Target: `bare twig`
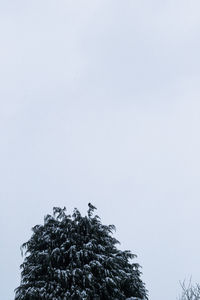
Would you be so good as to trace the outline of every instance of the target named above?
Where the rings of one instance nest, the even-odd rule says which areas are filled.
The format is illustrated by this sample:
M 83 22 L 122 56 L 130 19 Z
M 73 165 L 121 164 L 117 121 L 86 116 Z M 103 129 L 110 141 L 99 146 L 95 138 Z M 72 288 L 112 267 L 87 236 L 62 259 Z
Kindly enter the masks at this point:
M 182 290 L 182 292 L 179 298 L 179 300 L 200 300 L 200 285 L 196 283 L 197 284 L 192 284 L 192 278 L 190 278 L 189 282 L 187 285 L 185 279 L 182 283 L 181 281 L 180 283 Z

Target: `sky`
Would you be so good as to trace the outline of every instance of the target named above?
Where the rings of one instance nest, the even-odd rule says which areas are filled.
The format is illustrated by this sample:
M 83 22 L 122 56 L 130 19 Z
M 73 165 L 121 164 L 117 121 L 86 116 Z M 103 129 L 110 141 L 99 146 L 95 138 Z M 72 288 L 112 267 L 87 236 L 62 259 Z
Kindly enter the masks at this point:
M 88 201 L 97 207 L 103 223 L 117 225 L 116 236 L 121 243 L 121 248 L 130 250 L 138 255 L 137 260 L 142 267 L 142 276 L 152 300 L 177 300 L 180 290 L 179 281 L 192 277 L 194 282 L 200 281 L 199 261 L 200 249 L 199 232 L 200 191 L 199 187 L 200 171 L 200 141 L 199 137 L 200 119 L 200 20 L 199 16 L 200 4 L 198 0 L 189 1 L 99 0 L 62 0 L 6 1 L 0 0 L 0 200 L 1 206 L 0 229 L 0 299 L 14 300 L 14 289 L 21 283 L 19 266 L 22 262 L 20 251 L 21 244 L 30 238 L 32 226 L 43 223 L 43 216 L 52 212 L 53 206 L 66 206 L 70 214 L 75 206 L 85 215 Z

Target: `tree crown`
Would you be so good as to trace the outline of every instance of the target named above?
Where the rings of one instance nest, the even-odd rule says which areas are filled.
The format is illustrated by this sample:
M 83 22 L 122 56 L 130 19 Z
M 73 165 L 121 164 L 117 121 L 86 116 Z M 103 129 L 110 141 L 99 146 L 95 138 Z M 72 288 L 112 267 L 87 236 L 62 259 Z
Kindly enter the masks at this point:
M 89 203 L 89 207 L 86 216 L 82 216 L 76 208 L 72 215 L 66 215 L 66 208 L 61 209 L 57 207 L 53 207 L 53 215 L 49 215 L 45 216 L 43 225 L 37 225 L 32 228 L 33 233 L 29 241 L 22 245 L 21 250 L 25 255 L 25 259 L 21 266 L 21 284 L 16 290 L 16 295 L 15 300 L 66 300 L 70 299 L 79 300 L 115 300 L 136 299 L 142 299 L 147 298 L 147 293 L 144 284 L 140 278 L 141 273 L 139 269 L 141 267 L 136 263 L 132 263 L 132 259 L 137 256 L 128 251 L 124 251 L 117 249 L 118 240 L 113 237 L 114 225 L 103 225 L 98 215 L 94 215 L 95 207 Z

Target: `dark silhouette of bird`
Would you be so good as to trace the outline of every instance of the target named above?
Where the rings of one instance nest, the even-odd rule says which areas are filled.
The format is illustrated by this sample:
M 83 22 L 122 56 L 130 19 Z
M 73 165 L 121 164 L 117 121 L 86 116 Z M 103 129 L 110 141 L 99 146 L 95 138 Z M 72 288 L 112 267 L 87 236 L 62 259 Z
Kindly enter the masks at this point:
M 97 208 L 90 203 L 88 203 L 88 205 L 89 209 L 94 210 Z

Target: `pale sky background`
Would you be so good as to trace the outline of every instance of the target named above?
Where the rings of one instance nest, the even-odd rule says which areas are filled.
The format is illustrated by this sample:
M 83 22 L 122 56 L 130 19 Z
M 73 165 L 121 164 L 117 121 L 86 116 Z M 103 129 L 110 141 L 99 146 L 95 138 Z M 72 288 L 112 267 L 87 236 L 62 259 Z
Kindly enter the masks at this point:
M 109 0 L 36 0 L 32 1 L 0 0 L 0 183 L 1 214 L 0 221 L 0 300 L 14 300 L 14 290 L 19 284 L 20 275 L 19 266 L 21 262 L 20 245 L 31 236 L 31 227 L 42 222 L 44 215 L 51 212 L 53 206 L 66 206 L 70 213 L 75 206 L 85 213 L 89 200 L 98 208 L 98 213 L 105 224 L 116 224 L 118 237 L 123 247 L 139 255 L 137 260 L 142 266 L 143 277 L 152 300 L 174 300 L 180 292 L 179 281 L 192 275 L 194 281 L 200 281 L 200 186 L 200 138 L 200 0 L 179 1 Z

